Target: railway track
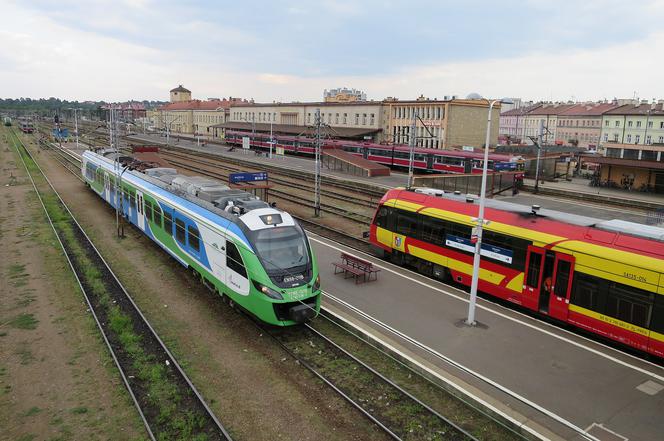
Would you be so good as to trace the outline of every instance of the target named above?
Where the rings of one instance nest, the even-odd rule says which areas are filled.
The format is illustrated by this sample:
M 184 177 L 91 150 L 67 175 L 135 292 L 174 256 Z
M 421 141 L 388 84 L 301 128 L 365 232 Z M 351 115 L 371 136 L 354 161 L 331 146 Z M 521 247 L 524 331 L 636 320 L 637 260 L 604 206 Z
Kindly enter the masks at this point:
M 177 361 L 151 326 L 68 208 L 30 152 L 12 130 L 10 134 L 11 141 L 25 169 L 98 327 L 143 422 L 150 439 L 180 439 L 231 440 L 229 433 L 216 417 Z M 77 175 L 79 171 L 66 167 L 72 174 Z
M 314 374 L 391 437 L 396 440 L 478 440 L 474 436 L 420 400 L 393 381 L 357 357 L 310 324 L 295 328 L 274 330 L 257 324 L 262 331 L 266 333 L 302 366 Z
M 355 187 L 349 187 L 341 185 L 331 185 L 335 188 L 342 189 L 348 193 L 344 194 L 321 188 L 321 195 L 330 198 L 346 202 L 350 202 L 360 206 L 375 209 L 380 198 L 376 195 L 366 195 L 369 197 L 357 197 L 359 190 Z M 306 181 L 303 181 L 301 175 L 294 176 L 286 171 L 285 173 L 280 171 L 270 176 L 270 181 L 290 187 L 306 188 L 308 192 L 313 193 L 314 189 L 314 185 L 305 185 Z M 166 150 L 162 150 L 159 155 L 167 157 L 174 157 L 178 159 L 205 166 L 209 166 L 211 162 L 198 159 L 190 154 L 180 154 Z M 218 159 L 213 166 L 216 168 L 221 168 L 230 172 L 242 171 L 246 171 L 246 167 L 238 165 L 233 166 L 226 162 Z M 280 176 L 290 177 L 295 179 L 284 179 Z M 327 181 L 322 185 L 330 185 Z M 274 177 L 275 174 L 281 177 Z
M 360 224 L 368 226 L 371 220 L 369 216 L 344 210 L 334 205 L 326 204 L 321 203 L 321 211 L 336 215 Z M 228 179 L 228 175 L 221 172 L 203 169 L 198 166 L 176 161 L 168 161 L 173 165 L 177 167 L 219 180 L 224 181 Z M 314 205 L 312 201 L 305 200 L 297 196 L 281 190 L 271 189 L 270 194 L 280 199 L 313 209 Z

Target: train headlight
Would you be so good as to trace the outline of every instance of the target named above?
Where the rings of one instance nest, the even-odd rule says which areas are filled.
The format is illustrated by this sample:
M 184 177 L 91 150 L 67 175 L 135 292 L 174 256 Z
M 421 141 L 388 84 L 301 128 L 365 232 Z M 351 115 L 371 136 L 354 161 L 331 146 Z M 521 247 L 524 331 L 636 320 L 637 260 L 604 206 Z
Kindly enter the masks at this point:
M 283 300 L 282 294 L 273 289 L 258 282 L 254 281 L 253 282 L 253 283 L 256 289 L 264 294 L 269 297 L 276 300 Z
M 319 290 L 320 288 L 320 275 L 318 275 L 312 287 L 312 291 L 315 292 Z

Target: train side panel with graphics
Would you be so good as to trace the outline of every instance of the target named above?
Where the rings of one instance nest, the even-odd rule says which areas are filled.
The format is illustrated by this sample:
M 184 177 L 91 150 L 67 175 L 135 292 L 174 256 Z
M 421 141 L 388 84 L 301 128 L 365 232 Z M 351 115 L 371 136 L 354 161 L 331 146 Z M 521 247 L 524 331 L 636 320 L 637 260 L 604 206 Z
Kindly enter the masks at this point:
M 480 290 L 538 313 L 589 331 L 645 352 L 664 358 L 664 229 L 621 221 L 606 221 L 548 210 L 533 211 L 530 207 L 498 201 L 488 200 L 485 217 L 490 221 L 484 229 L 479 280 Z M 371 225 L 370 240 L 378 252 L 395 263 L 412 266 L 422 273 L 444 280 L 471 285 L 474 245 L 470 234 L 478 209 L 476 201 L 469 202 L 463 197 L 446 194 L 438 197 L 401 189 L 391 190 L 382 198 Z

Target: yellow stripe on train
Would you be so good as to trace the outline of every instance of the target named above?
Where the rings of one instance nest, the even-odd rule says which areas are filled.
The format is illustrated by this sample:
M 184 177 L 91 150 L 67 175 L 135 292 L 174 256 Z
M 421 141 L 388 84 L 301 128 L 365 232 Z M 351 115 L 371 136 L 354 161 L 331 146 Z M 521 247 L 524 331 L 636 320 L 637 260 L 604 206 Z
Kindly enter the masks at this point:
M 664 341 L 664 335 L 626 322 L 607 315 L 596 312 L 573 304 L 569 304 L 569 310 L 595 319 L 621 328 L 659 341 Z

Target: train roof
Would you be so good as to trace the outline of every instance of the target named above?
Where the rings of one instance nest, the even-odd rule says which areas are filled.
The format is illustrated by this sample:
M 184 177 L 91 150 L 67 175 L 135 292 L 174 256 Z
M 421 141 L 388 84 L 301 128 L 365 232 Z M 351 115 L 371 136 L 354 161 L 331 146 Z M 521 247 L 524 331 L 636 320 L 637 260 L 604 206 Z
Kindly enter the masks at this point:
M 610 244 L 616 239 L 616 235 L 625 235 L 640 240 L 656 241 L 659 245 L 653 247 L 653 243 L 639 242 L 639 249 L 644 253 L 664 255 L 664 228 L 616 219 L 606 220 L 548 209 L 536 206 L 529 206 L 500 200 L 486 199 L 487 217 L 496 221 L 508 223 L 518 226 L 533 229 L 532 221 L 554 221 L 577 227 L 581 227 L 584 231 L 578 230 L 577 235 L 583 238 Z M 477 215 L 476 209 L 469 210 L 471 206 L 479 205 L 479 198 L 474 195 L 465 195 L 446 192 L 441 194 L 439 190 L 428 192 L 424 188 L 416 192 L 401 188 L 388 191 L 382 200 L 396 198 L 424 204 L 431 207 L 449 210 L 450 206 L 445 206 L 444 201 L 453 201 L 464 205 L 456 205 L 454 211 L 473 216 Z M 536 230 L 552 234 L 561 234 L 560 228 L 555 225 L 545 225 L 539 224 Z M 598 234 L 588 234 L 588 228 L 607 232 Z M 634 247 L 623 242 L 617 245 L 634 249 Z M 509 213 L 519 216 L 509 218 Z
M 250 231 L 278 226 L 295 226 L 295 221 L 290 214 L 270 206 L 256 197 L 244 191 L 230 189 L 220 181 L 202 177 L 177 174 L 169 170 L 164 173 L 162 167 L 162 172 L 153 177 L 138 171 L 128 171 L 123 175 L 123 179 L 139 178 L 161 191 L 178 197 L 197 207 L 185 205 L 189 209 L 194 208 L 194 212 L 214 222 L 208 213 L 213 214 L 224 219 L 246 231 Z M 108 158 L 89 151 L 84 151 L 84 157 L 95 159 L 100 158 L 104 160 L 106 166 L 112 168 L 114 163 Z M 272 217 L 281 221 L 277 224 L 267 224 L 259 217 L 267 214 L 280 215 Z M 178 187 L 170 184 L 177 177 L 182 178 L 180 182 L 190 184 L 185 188 Z M 206 193 L 212 183 L 216 184 L 215 192 L 209 191 L 210 194 L 197 194 L 199 189 Z M 246 238 L 242 240 L 251 248 Z M 238 210 L 230 209 L 235 206 Z

